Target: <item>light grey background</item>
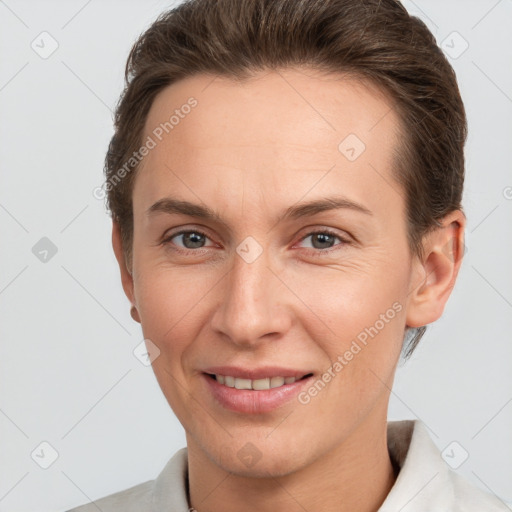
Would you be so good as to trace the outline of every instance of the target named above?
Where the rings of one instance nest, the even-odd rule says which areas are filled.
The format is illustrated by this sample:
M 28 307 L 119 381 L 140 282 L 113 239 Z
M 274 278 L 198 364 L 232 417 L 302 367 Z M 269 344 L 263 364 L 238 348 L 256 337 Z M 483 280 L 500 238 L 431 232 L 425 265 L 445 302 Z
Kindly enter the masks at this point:
M 182 428 L 171 411 L 151 371 L 131 353 L 142 341 L 140 326 L 131 320 L 111 247 L 110 220 L 101 201 L 94 198 L 91 191 L 102 183 L 103 158 L 112 133 L 111 112 L 122 89 L 125 60 L 136 37 L 171 3 L 163 1 L 33 1 L 0 0 L 0 162 L 2 177 L 0 192 L 0 225 L 2 245 L 0 264 L 0 512 L 60 511 L 156 477 L 172 454 L 186 444 Z M 441 451 L 449 445 L 456 459 L 470 454 L 458 471 L 477 485 L 507 501 L 512 501 L 512 269 L 512 30 L 512 4 L 511 0 L 451 1 L 406 0 L 406 7 L 424 20 L 448 53 L 456 70 L 469 119 L 465 207 L 468 218 L 467 252 L 458 283 L 443 318 L 429 329 L 412 359 L 399 368 L 390 406 L 390 419 L 421 418 Z M 45 236 L 58 248 L 44 263 L 31 250 Z M 52 461 L 52 448 L 59 456 L 46 470 L 39 467 Z M 43 55 L 51 50 L 54 39 L 59 46 L 51 56 Z

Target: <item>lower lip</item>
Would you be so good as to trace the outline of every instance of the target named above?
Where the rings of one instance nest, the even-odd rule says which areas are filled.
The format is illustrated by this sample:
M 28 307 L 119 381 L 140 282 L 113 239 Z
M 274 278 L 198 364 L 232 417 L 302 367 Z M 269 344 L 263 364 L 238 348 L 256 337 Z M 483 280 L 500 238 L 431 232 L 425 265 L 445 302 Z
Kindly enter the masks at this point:
M 310 382 L 312 376 L 307 377 L 290 384 L 285 384 L 279 387 L 266 390 L 241 390 L 229 387 L 219 383 L 216 379 L 212 378 L 206 374 L 202 374 L 210 391 L 216 400 L 224 407 L 233 411 L 249 414 L 258 414 L 268 412 L 276 409 L 293 399 L 300 391 L 304 387 Z

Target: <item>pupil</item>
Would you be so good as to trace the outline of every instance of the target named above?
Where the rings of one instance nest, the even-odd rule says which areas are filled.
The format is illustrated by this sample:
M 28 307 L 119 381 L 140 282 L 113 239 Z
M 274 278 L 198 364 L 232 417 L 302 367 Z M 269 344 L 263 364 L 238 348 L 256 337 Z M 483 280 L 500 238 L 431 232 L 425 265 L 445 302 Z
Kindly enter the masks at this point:
M 329 248 L 331 245 L 333 237 L 332 235 L 325 233 L 318 233 L 314 235 L 313 240 L 313 246 L 316 248 Z M 315 244 L 315 240 L 319 240 L 320 246 L 317 245 L 319 244 Z M 323 246 L 322 244 L 327 244 L 327 246 Z
M 183 235 L 184 244 L 188 248 L 196 248 L 201 247 L 204 243 L 204 237 L 200 234 L 195 232 L 191 232 Z M 325 233 L 316 233 L 313 238 L 313 246 L 316 248 L 329 248 L 333 241 L 333 236 L 329 234 Z
M 204 236 L 200 234 L 195 232 L 190 232 L 192 233 L 187 233 L 183 235 L 184 245 L 188 248 L 196 248 L 201 247 L 204 242 L 203 237 Z

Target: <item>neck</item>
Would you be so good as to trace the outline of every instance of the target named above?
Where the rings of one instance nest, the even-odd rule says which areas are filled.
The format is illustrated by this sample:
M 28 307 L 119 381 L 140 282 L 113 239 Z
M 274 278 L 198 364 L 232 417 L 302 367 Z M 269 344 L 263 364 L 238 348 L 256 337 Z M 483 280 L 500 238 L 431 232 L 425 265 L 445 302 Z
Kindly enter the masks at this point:
M 387 424 L 385 418 L 376 426 L 375 422 L 364 422 L 339 445 L 298 470 L 283 476 L 266 478 L 252 478 L 227 472 L 214 463 L 193 441 L 188 443 L 189 481 L 190 504 L 198 512 L 233 512 L 243 510 L 247 512 L 273 512 L 277 510 L 296 512 L 307 510 L 321 510 L 325 512 L 346 512 L 356 510 L 360 512 L 374 512 L 378 510 L 394 484 L 396 477 L 387 449 Z

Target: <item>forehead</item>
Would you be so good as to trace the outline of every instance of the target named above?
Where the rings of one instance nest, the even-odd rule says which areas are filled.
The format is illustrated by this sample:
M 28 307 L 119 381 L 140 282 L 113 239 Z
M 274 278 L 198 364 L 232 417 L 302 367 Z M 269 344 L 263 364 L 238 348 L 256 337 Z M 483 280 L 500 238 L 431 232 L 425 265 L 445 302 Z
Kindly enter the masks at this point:
M 290 196 L 286 199 L 296 201 L 304 188 L 317 181 L 330 169 L 334 169 L 318 188 L 329 188 L 342 182 L 349 188 L 367 177 L 378 183 L 389 174 L 393 161 L 393 151 L 397 145 L 399 121 L 391 100 L 377 86 L 343 75 L 321 74 L 303 68 L 261 72 L 246 81 L 240 82 L 220 76 L 197 75 L 182 80 L 162 90 L 154 100 L 146 121 L 143 140 L 152 137 L 156 144 L 143 161 L 135 186 L 143 189 L 147 201 L 155 201 L 161 197 L 166 184 L 173 190 L 193 189 L 206 195 L 231 183 L 234 191 L 242 180 L 245 194 L 254 189 L 267 196 L 280 191 Z M 300 189 L 290 193 L 290 184 Z

